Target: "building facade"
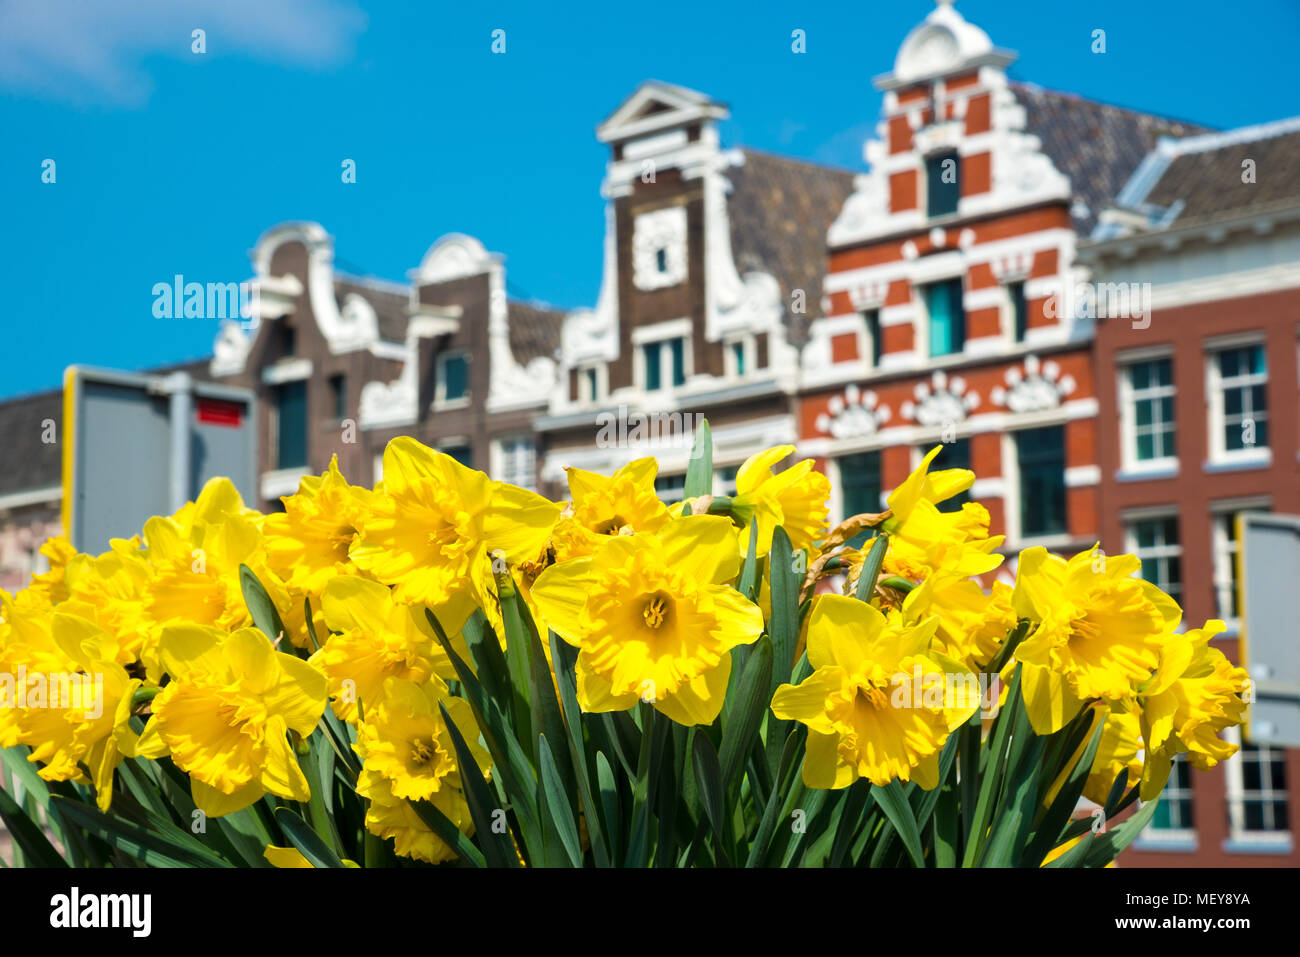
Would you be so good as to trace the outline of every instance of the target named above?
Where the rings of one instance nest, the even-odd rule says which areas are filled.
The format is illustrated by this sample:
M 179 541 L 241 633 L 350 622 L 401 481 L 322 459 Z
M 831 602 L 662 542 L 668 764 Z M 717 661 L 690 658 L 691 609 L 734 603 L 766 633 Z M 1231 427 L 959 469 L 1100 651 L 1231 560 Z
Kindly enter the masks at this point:
M 1228 629 L 1213 641 L 1236 662 L 1241 627 L 1235 518 L 1245 510 L 1300 515 L 1300 197 L 1300 119 L 1161 143 L 1143 162 L 1081 251 L 1101 289 L 1132 294 L 1149 285 L 1149 314 L 1138 320 L 1122 315 L 1098 319 L 1095 342 L 1098 402 L 1102 419 L 1118 426 L 1102 432 L 1100 448 L 1101 539 L 1106 550 L 1132 552 L 1142 557 L 1143 575 L 1179 599 L 1191 628 L 1208 619 L 1223 619 Z M 1287 782 L 1300 781 L 1300 751 L 1246 742 L 1239 753 L 1208 773 L 1193 773 L 1179 761 L 1154 824 L 1125 859 L 1129 863 L 1214 866 L 1300 865 L 1294 830 L 1300 801 Z

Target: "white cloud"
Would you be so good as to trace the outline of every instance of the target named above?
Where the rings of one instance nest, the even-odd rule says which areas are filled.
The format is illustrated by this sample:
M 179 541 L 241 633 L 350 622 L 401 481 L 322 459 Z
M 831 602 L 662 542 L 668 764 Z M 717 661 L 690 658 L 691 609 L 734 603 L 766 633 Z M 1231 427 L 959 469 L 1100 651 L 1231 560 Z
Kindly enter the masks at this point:
M 192 30 L 204 29 L 208 56 L 242 55 L 265 61 L 310 67 L 328 66 L 350 58 L 355 38 L 365 29 L 366 15 L 350 0 L 0 0 L 0 87 L 40 96 L 81 102 L 102 101 L 138 105 L 147 100 L 154 86 L 144 62 L 151 57 L 181 58 L 191 56 Z

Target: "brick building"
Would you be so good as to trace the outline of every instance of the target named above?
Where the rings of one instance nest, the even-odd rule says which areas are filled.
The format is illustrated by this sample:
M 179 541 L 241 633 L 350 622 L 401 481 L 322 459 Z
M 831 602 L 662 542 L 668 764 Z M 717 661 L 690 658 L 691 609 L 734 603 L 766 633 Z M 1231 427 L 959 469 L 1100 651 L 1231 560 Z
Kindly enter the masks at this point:
M 1178 597 L 1193 628 L 1210 617 L 1224 620 L 1229 629 L 1214 642 L 1236 661 L 1239 627 L 1235 516 L 1249 509 L 1300 515 L 1300 379 L 1297 374 L 1300 316 L 1300 118 L 1161 144 L 1144 160 L 1081 252 L 1100 287 L 1150 283 L 1150 315 L 1138 322 L 1116 317 L 1098 321 L 1095 342 L 1097 392 L 1101 419 L 1118 425 L 1100 434 L 1101 539 L 1106 550 L 1134 552 L 1143 559 L 1143 576 Z M 1125 861 L 1166 865 L 1300 865 L 1294 833 L 1300 799 L 1286 784 L 1300 780 L 1300 751 L 1246 744 L 1239 754 L 1207 774 L 1178 764 L 1156 821 Z

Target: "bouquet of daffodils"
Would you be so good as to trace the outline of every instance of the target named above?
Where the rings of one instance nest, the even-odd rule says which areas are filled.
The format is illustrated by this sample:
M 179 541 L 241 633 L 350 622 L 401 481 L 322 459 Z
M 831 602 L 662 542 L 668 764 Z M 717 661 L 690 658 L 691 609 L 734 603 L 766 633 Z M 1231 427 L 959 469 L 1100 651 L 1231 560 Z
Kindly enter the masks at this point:
M 1135 574 L 1139 560 L 1093 550 L 1065 560 L 1034 547 L 1020 553 L 1013 586 L 992 579 L 1003 560 L 981 505 L 950 503 L 975 480 L 968 470 L 929 471 L 938 448 L 888 498 L 886 510 L 827 527 L 830 482 L 807 461 L 774 472 L 796 450 L 786 445 L 755 455 L 739 469 L 734 496 L 712 497 L 712 438 L 700 426 L 682 501 L 668 506 L 655 494 L 656 460 L 643 457 L 606 476 L 569 468 L 569 503 L 498 482 L 406 437 L 390 442 L 376 488 L 352 487 L 333 464 L 267 516 L 245 506 L 229 480 L 211 480 L 195 501 L 94 557 L 57 538 L 44 547 L 52 568 L 14 597 L 0 591 L 0 813 L 13 838 L 15 863 L 39 866 L 515 867 L 774 866 L 1100 866 L 1111 862 L 1150 820 L 1176 754 L 1205 769 L 1234 753 L 1218 733 L 1242 722 L 1248 678 L 1209 643 L 1223 623 L 1183 630 L 1178 604 Z

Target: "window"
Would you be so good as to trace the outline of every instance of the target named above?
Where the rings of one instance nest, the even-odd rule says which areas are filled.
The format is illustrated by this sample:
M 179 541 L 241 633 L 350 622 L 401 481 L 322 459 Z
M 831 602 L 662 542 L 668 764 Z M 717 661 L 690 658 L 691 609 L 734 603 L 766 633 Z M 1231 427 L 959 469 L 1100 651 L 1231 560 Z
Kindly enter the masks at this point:
M 536 480 L 535 453 L 532 439 L 526 435 L 498 440 L 497 444 L 498 456 L 498 467 L 496 471 L 501 481 L 526 489 L 535 490 Z
M 1267 394 L 1267 373 L 1265 352 L 1262 344 L 1222 349 L 1212 354 L 1209 368 L 1211 411 L 1210 422 L 1212 455 L 1216 458 L 1238 456 L 1256 449 L 1265 450 L 1269 448 Z
M 756 342 L 752 336 L 743 336 L 727 340 L 725 347 L 726 374 L 733 378 L 742 378 L 748 375 L 753 365 L 752 356 Z
M 435 404 L 440 406 L 467 402 L 469 397 L 468 366 L 469 361 L 466 352 L 452 352 L 439 356 L 437 364 Z
M 880 319 L 880 314 L 878 310 L 872 310 L 864 313 L 864 320 L 866 340 L 866 346 L 865 355 L 869 358 L 871 369 L 879 369 L 883 347 Z
M 307 451 L 307 406 L 306 399 L 307 381 L 299 380 L 278 386 L 276 401 L 277 443 L 277 469 L 304 467 L 308 464 Z
M 1172 359 L 1165 357 L 1127 363 L 1121 371 L 1121 431 L 1125 445 L 1125 460 L 1130 463 L 1154 462 L 1176 458 L 1177 453 L 1174 411 L 1174 386 L 1172 378 Z
M 341 421 L 347 417 L 347 400 L 346 377 L 340 373 L 329 377 L 329 384 L 331 408 L 334 420 Z
M 1025 342 L 1028 326 L 1028 306 L 1025 294 L 1025 282 L 1015 282 L 1007 285 L 1006 288 L 1010 304 L 1010 330 L 1013 342 L 1020 343 Z
M 588 401 L 594 402 L 599 400 L 601 396 L 599 368 L 593 367 L 584 368 L 581 372 L 584 391 L 584 398 Z
M 1015 434 L 1020 488 L 1020 535 L 1024 538 L 1066 533 L 1066 512 L 1064 430 L 1063 425 L 1019 431 Z
M 1174 758 L 1167 784 L 1161 793 L 1159 803 L 1143 836 L 1144 841 L 1167 841 L 1177 839 L 1194 840 L 1195 836 L 1191 782 L 1191 767 L 1181 753 Z
M 1231 625 L 1239 618 L 1238 599 L 1238 587 L 1239 565 L 1236 525 L 1237 515 L 1243 512 L 1267 512 L 1269 508 L 1261 506 L 1251 506 L 1237 509 L 1217 509 L 1213 517 L 1213 536 L 1214 578 L 1218 617 Z
M 930 472 L 947 469 L 971 469 L 970 440 L 966 437 L 942 444 L 941 450 L 930 465 Z M 969 489 L 937 505 L 938 510 L 942 512 L 951 512 L 960 511 L 963 505 L 971 500 Z M 934 447 L 934 442 L 918 447 L 921 459 Z
M 684 497 L 685 483 L 685 473 L 672 475 L 658 475 L 655 480 L 654 487 L 659 498 L 666 504 L 671 505 L 681 501 Z
M 714 494 L 722 496 L 734 496 L 737 490 L 736 479 L 739 469 L 738 464 L 715 469 Z
M 664 274 L 668 273 L 668 268 L 667 249 L 660 247 L 655 253 L 656 266 L 659 273 Z
M 1243 743 L 1239 752 L 1226 761 L 1227 794 L 1230 831 L 1233 839 L 1248 841 L 1285 835 L 1289 839 L 1289 822 L 1285 757 L 1285 750 L 1273 747 Z M 1230 728 L 1224 730 L 1224 738 L 1235 743 L 1240 742 L 1240 728 Z
M 957 212 L 960 193 L 960 160 L 956 151 L 949 151 L 928 157 L 926 163 L 927 209 L 930 217 L 945 215 Z
M 1129 527 L 1129 548 L 1141 561 L 1141 579 L 1155 585 L 1177 600 L 1181 600 L 1182 583 L 1181 568 L 1182 549 L 1180 542 L 1177 516 L 1172 515 L 1137 519 Z
M 287 319 L 281 319 L 278 328 L 277 340 L 278 344 L 278 358 L 284 358 L 293 357 L 296 352 L 296 330 L 288 324 Z
M 646 391 L 658 391 L 664 387 L 665 374 L 670 375 L 672 386 L 677 387 L 685 385 L 685 349 L 686 341 L 684 337 L 678 337 L 667 340 L 643 344 L 642 349 L 644 372 L 644 387 Z
M 839 475 L 838 485 L 842 499 L 840 512 L 843 519 L 862 513 L 877 513 L 881 511 L 881 477 L 880 454 L 877 450 L 838 457 L 835 460 Z M 851 547 L 857 548 L 872 535 L 865 529 L 848 542 Z
M 958 278 L 923 287 L 923 296 L 927 313 L 929 354 L 933 357 L 959 353 L 964 349 L 965 323 L 962 280 Z
M 454 459 L 461 464 L 469 468 L 473 467 L 472 463 L 473 459 L 471 446 L 464 444 L 458 444 L 440 448 L 441 451 Z

